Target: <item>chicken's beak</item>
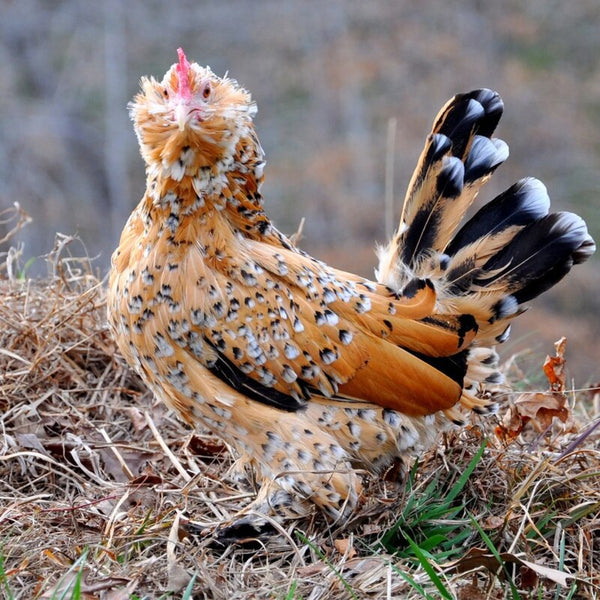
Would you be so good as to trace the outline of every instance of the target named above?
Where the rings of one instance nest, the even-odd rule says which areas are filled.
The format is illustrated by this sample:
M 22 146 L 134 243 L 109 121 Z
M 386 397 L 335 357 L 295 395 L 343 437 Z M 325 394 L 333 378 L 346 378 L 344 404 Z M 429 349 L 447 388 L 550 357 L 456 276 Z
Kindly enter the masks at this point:
M 184 131 L 188 116 L 188 112 L 189 108 L 187 104 L 183 102 L 176 104 L 174 114 L 175 118 L 179 131 L 183 132 Z

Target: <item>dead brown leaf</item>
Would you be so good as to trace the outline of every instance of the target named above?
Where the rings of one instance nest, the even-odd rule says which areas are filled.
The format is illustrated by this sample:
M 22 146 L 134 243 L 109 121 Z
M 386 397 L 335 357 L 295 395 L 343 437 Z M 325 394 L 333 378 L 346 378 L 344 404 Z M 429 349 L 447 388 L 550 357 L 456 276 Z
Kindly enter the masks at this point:
M 128 407 L 127 411 L 129 414 L 134 430 L 139 433 L 145 429 L 147 425 L 143 412 L 139 408 L 132 406 L 133 407 Z
M 349 559 L 351 559 L 355 557 L 357 553 L 355 549 L 352 544 L 352 538 L 339 538 L 334 541 L 334 546 L 337 551 L 341 554 L 345 556 Z
M 444 566 L 446 573 L 461 573 L 471 571 L 482 567 L 494 573 L 498 573 L 505 563 L 513 563 L 531 570 L 536 575 L 550 580 L 565 587 L 568 586 L 568 579 L 577 579 L 575 576 L 556 569 L 525 560 L 514 554 L 509 552 L 500 553 L 499 558 L 487 550 L 479 548 L 471 548 L 463 557 L 459 559 L 448 563 Z
M 537 586 L 538 582 L 538 575 L 535 570 L 525 565 L 522 565 L 520 570 L 521 582 L 521 587 L 525 589 L 533 589 Z
M 547 356 L 543 366 L 543 370 L 549 382 L 549 391 L 536 393 L 528 392 L 519 395 L 515 401 L 508 409 L 504 415 L 501 424 L 496 430 L 497 435 L 505 441 L 509 441 L 517 437 L 529 422 L 538 432 L 544 432 L 551 426 L 555 416 L 565 424 L 571 415 L 565 392 L 565 367 L 566 363 L 564 356 L 567 338 L 563 337 L 555 343 L 556 355 L 552 357 Z
M 505 523 L 505 518 L 498 516 L 493 515 L 488 517 L 483 521 L 482 526 L 484 529 L 489 530 L 501 529 Z
M 523 425 L 529 422 L 538 432 L 542 432 L 548 429 L 552 423 L 554 417 L 559 418 L 563 423 L 567 421 L 569 417 L 569 409 L 567 405 L 567 399 L 565 395 L 559 392 L 543 392 L 545 393 L 525 394 L 519 396 L 515 403 L 516 414 Z M 514 417 L 510 416 L 511 422 L 514 422 Z
M 565 386 L 565 370 L 566 360 L 564 359 L 564 355 L 566 347 L 566 337 L 562 336 L 555 344 L 555 349 L 556 355 L 553 357 L 547 356 L 543 366 L 544 372 L 549 381 L 551 390 L 559 392 L 564 392 Z
M 457 596 L 458 600 L 485 600 L 487 597 L 487 592 L 483 589 L 479 588 L 475 583 L 470 583 L 462 586 L 458 589 Z
M 150 486 L 159 485 L 164 483 L 163 478 L 158 474 L 148 471 L 147 471 L 129 482 L 129 486 L 133 487 Z
M 187 446 L 193 454 L 202 458 L 219 456 L 227 452 L 226 445 L 214 438 L 207 438 L 196 435 L 192 435 L 188 441 Z

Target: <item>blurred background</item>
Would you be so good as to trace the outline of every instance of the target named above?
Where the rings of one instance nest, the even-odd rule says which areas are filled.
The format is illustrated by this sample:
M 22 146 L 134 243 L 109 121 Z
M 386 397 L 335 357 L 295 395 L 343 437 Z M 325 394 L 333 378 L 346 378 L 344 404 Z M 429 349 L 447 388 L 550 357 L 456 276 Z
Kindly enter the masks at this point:
M 397 220 L 404 191 L 434 116 L 449 96 L 478 87 L 498 89 L 505 101 L 505 115 L 496 133 L 510 144 L 511 156 L 481 194 L 487 200 L 523 176 L 532 175 L 546 182 L 555 209 L 571 209 L 585 217 L 596 240 L 600 239 L 600 8 L 598 0 L 509 0 L 505 2 L 410 0 L 306 0 L 168 1 L 1 0 L 0 9 L 0 210 L 17 201 L 34 219 L 19 235 L 26 260 L 50 251 L 56 232 L 79 234 L 101 275 L 105 273 L 125 220 L 144 192 L 144 170 L 126 108 L 142 75 L 161 76 L 176 59 L 176 47 L 183 46 L 189 58 L 210 66 L 218 74 L 228 73 L 251 91 L 260 109 L 255 123 L 268 158 L 264 193 L 270 215 L 281 230 L 291 234 L 306 217 L 302 247 L 328 263 L 372 277 L 375 261 L 374 246 L 386 239 L 384 200 L 387 131 L 391 119 L 396 119 L 393 187 Z M 599 261 L 596 257 L 542 299 L 520 322 L 503 356 L 529 347 L 539 361 L 560 335 L 567 335 L 570 372 L 577 387 L 600 379 Z M 38 259 L 29 266 L 28 275 L 44 274 L 44 260 Z

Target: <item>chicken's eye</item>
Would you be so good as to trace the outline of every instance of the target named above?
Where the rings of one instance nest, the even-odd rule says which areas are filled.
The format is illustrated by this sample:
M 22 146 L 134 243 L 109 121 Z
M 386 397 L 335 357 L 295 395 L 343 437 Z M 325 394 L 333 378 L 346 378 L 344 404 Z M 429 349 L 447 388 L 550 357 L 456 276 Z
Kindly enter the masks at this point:
M 165 87 L 165 89 L 163 89 L 163 95 L 167 100 L 169 96 L 168 90 Z
M 205 100 L 208 99 L 211 93 L 211 86 L 210 82 L 206 82 L 202 90 L 202 96 Z

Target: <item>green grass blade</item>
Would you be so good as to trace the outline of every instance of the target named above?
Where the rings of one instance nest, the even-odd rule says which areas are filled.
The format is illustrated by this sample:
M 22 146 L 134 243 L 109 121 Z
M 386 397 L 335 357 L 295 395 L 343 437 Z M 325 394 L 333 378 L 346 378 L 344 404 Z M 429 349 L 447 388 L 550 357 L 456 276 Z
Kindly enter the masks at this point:
M 565 533 L 564 529 L 560 532 L 559 555 L 559 570 L 564 572 L 565 547 Z M 562 595 L 563 589 L 563 585 L 557 584 L 555 595 L 555 599 L 558 600 Z
M 296 532 L 297 537 L 302 541 L 300 542 L 307 544 L 317 555 L 333 572 L 351 596 L 353 600 L 359 600 L 351 586 L 345 579 L 340 572 L 331 562 L 318 547 L 301 533 L 300 532 Z
M 86 548 L 81 555 L 70 567 L 66 573 L 62 576 L 57 585 L 58 589 L 68 575 L 77 570 L 77 574 L 75 578 L 71 595 L 69 600 L 80 600 L 81 596 L 81 583 L 83 575 L 83 569 L 87 560 L 88 552 L 88 548 Z M 58 600 L 67 600 L 67 595 L 71 589 L 71 584 L 68 584 L 58 598 Z M 56 592 L 52 596 L 53 600 L 57 599 Z
M 285 598 L 285 600 L 294 600 L 295 593 L 297 588 L 297 582 L 295 579 L 291 584 L 288 592 Z
M 393 570 L 403 579 L 408 583 L 419 593 L 427 600 L 437 600 L 425 591 L 423 587 L 407 574 L 402 571 L 396 566 L 392 565 Z
M 81 596 L 82 569 L 80 569 L 77 574 L 75 580 L 73 587 L 73 591 L 71 596 L 71 600 L 80 600 Z
M 428 575 L 430 579 L 440 593 L 442 597 L 448 600 L 452 600 L 453 596 L 450 594 L 442 581 L 431 565 L 428 556 L 409 536 L 405 534 L 405 536 L 413 552 L 419 561 L 419 562 Z
M 573 585 L 570 590 L 568 595 L 565 600 L 572 600 L 578 588 L 577 583 L 578 582 L 574 582 Z
M 436 477 L 418 494 L 410 493 L 416 477 L 416 467 L 411 468 L 409 480 L 406 485 L 407 501 L 398 519 L 384 534 L 380 540 L 381 545 L 388 551 L 398 556 L 408 557 L 412 556 L 412 550 L 406 545 L 406 538 L 411 535 L 421 550 L 431 550 L 437 546 L 440 551 L 434 560 L 438 562 L 453 554 L 459 553 L 461 549 L 456 547 L 460 540 L 468 539 L 472 534 L 472 528 L 464 529 L 468 522 L 462 518 L 466 505 L 462 503 L 455 506 L 454 501 L 464 489 L 467 482 L 484 454 L 488 441 L 484 439 L 464 470 L 446 494 L 444 488 L 443 479 Z
M 192 594 L 194 585 L 197 578 L 198 573 L 196 571 L 187 586 L 182 597 L 182 600 L 193 600 Z
M 520 600 L 520 595 L 512 579 L 511 575 L 494 544 L 489 537 L 483 530 L 475 518 L 471 514 L 470 516 L 471 521 L 479 533 L 487 547 L 494 556 L 504 571 L 511 590 L 512 596 L 514 600 Z
M 432 534 L 426 539 L 422 541 L 419 545 L 420 548 L 428 552 L 438 547 L 443 543 L 447 541 L 446 535 L 441 534 Z
M 14 600 L 14 596 L 11 591 L 10 588 L 4 567 L 4 556 L 0 553 L 0 582 L 3 586 L 6 593 L 7 600 Z
M 469 463 L 467 467 L 455 484 L 453 485 L 445 499 L 445 503 L 451 503 L 463 489 L 475 468 L 479 462 L 483 455 L 488 442 L 486 438 L 484 438 L 480 447 Z

